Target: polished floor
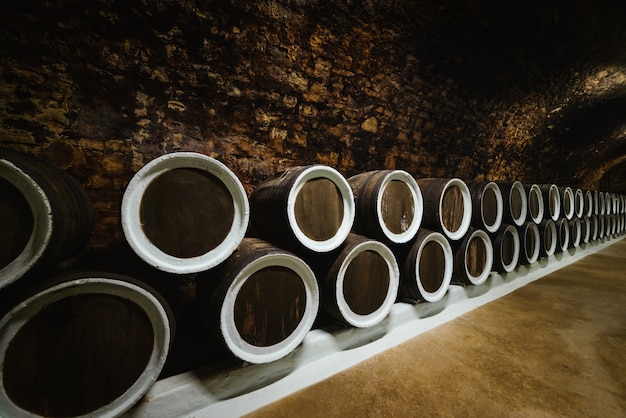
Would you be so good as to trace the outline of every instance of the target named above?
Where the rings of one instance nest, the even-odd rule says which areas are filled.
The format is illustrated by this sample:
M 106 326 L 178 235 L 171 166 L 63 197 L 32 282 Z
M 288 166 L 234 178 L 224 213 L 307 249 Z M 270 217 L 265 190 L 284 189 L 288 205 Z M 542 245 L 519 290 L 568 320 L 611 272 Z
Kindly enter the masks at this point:
M 345 371 L 253 412 L 250 417 L 415 417 L 451 416 L 458 417 L 626 417 L 626 238 L 517 290 L 512 293 L 377 355 Z

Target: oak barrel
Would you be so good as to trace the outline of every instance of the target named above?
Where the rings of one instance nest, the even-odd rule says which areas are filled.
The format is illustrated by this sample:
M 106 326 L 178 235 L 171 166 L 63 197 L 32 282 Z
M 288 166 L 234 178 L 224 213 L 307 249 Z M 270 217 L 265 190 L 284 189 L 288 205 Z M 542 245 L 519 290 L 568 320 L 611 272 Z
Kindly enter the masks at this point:
M 557 230 L 557 247 L 554 253 L 560 253 L 566 250 L 568 247 L 570 239 L 570 232 L 569 221 L 565 218 L 561 218 L 556 222 Z
M 574 193 L 571 187 L 568 186 L 564 187 L 560 187 L 559 191 L 561 198 L 561 211 L 560 216 L 568 220 L 572 219 L 575 213 L 575 198 Z
M 501 190 L 504 204 L 504 213 L 503 222 L 519 226 L 523 225 L 526 220 L 528 211 L 528 204 L 526 192 L 522 183 L 518 181 L 514 181 L 512 182 L 497 182 L 497 183 Z
M 386 243 L 400 244 L 405 243 L 414 238 L 421 224 L 423 212 L 423 203 L 421 191 L 415 179 L 408 173 L 402 170 L 377 170 L 359 174 L 348 179 L 353 192 L 355 203 L 355 216 L 353 228 L 355 233 L 373 238 Z
M 409 246 L 408 255 L 397 255 L 399 265 L 401 266 L 399 295 L 403 300 L 434 302 L 441 300 L 445 295 L 451 282 L 453 270 L 453 253 L 449 242 L 444 235 L 438 232 L 420 228 L 415 240 Z
M 574 215 L 578 218 L 582 218 L 583 215 L 585 210 L 585 196 L 582 190 L 578 188 L 574 190 Z
M 605 194 L 604 192 L 600 191 L 598 193 L 598 215 L 604 215 L 606 211 Z
M 374 326 L 386 318 L 397 299 L 400 272 L 395 256 L 389 247 L 374 239 L 351 233 L 341 247 L 337 251 L 323 255 L 325 262 L 309 263 L 316 274 L 320 288 L 320 306 L 324 311 L 337 320 L 347 325 L 360 328 L 364 328 Z
M 485 182 L 476 181 L 472 182 L 468 182 L 467 185 L 471 195 L 472 205 L 472 220 L 471 224 L 475 227 L 486 231 L 492 233 L 497 231 L 502 223 L 503 211 L 503 203 L 502 194 L 498 185 L 494 182 Z
M 556 222 L 559 219 L 561 211 L 561 197 L 559 189 L 557 185 L 553 184 L 543 184 L 539 186 L 543 194 L 545 212 L 544 219 L 551 219 Z
M 550 256 L 555 253 L 558 242 L 557 231 L 556 223 L 551 219 L 544 219 L 539 225 L 539 230 L 541 237 L 540 255 L 543 257 Z
M 0 416 L 70 416 L 117 417 L 130 408 L 147 392 L 159 375 L 167 358 L 174 332 L 174 323 L 167 304 L 153 289 L 131 278 L 107 273 L 76 273 L 63 278 L 61 282 L 39 291 L 18 305 L 0 320 Z
M 589 190 L 586 190 L 582 193 L 584 193 L 584 208 L 583 215 L 587 217 L 591 217 L 593 215 L 594 209 L 594 195 L 593 191 Z
M 487 233 L 483 230 L 475 228 L 471 228 L 462 240 L 452 243 L 454 256 L 453 281 L 471 285 L 481 285 L 486 281 L 492 271 L 493 263 L 493 247 L 491 239 Z
M 255 235 L 285 248 L 301 248 L 316 252 L 329 252 L 339 247 L 344 241 L 353 227 L 355 215 L 355 205 L 352 190 L 346 179 L 336 169 L 321 165 L 291 167 L 267 179 L 255 187 L 250 197 L 252 226 Z
M 582 238 L 582 226 L 579 218 L 575 217 L 568 221 L 570 232 L 570 236 L 568 244 L 568 248 L 576 248 L 580 245 Z
M 606 233 L 605 220 L 605 215 L 598 215 L 597 218 L 598 231 L 597 238 L 600 239 L 604 238 Z
M 520 237 L 520 249 L 519 264 L 526 265 L 536 262 L 540 254 L 542 236 L 537 225 L 534 221 L 528 221 L 518 229 Z
M 589 217 L 590 225 L 590 241 L 595 241 L 599 239 L 599 224 L 598 215 L 593 215 Z
M 591 228 L 591 221 L 589 217 L 588 216 L 584 216 L 581 220 L 581 226 L 582 230 L 581 237 L 581 243 L 588 244 L 591 240 L 592 233 Z
M 494 257 L 494 270 L 503 273 L 509 273 L 515 270 L 517 267 L 520 255 L 520 238 L 517 228 L 511 224 L 503 224 L 499 230 L 495 235 L 493 239 Z
M 427 178 L 416 180 L 422 192 L 424 203 L 424 214 L 422 224 L 424 228 L 443 233 L 449 240 L 458 240 L 464 237 L 470 226 L 472 215 L 472 205 L 470 192 L 465 182 L 457 178 Z
M 161 156 L 149 162 L 134 175 L 127 186 L 123 196 L 121 208 L 121 222 L 126 239 L 135 252 L 146 262 L 157 269 L 176 274 L 196 273 L 210 269 L 226 259 L 240 243 L 247 229 L 249 216 L 249 206 L 247 196 L 241 183 L 234 173 L 221 162 L 202 154 L 191 152 L 176 152 Z
M 198 302 L 203 318 L 219 341 L 237 357 L 249 363 L 268 363 L 286 356 L 298 346 L 310 330 L 318 312 L 319 302 L 319 288 L 313 270 L 301 258 L 262 239 L 246 237 L 233 254 L 219 266 L 201 275 L 196 282 Z
M 87 195 L 78 181 L 66 172 L 39 158 L 5 149 L 0 149 L 0 243 L 0 289 L 14 282 L 35 269 L 43 269 L 72 257 L 84 249 L 91 235 L 94 219 L 91 205 Z
M 532 184 L 528 185 L 524 185 L 527 194 L 528 212 L 528 218 L 536 224 L 539 224 L 544 218 L 544 201 L 542 192 L 540 187 L 536 184 Z

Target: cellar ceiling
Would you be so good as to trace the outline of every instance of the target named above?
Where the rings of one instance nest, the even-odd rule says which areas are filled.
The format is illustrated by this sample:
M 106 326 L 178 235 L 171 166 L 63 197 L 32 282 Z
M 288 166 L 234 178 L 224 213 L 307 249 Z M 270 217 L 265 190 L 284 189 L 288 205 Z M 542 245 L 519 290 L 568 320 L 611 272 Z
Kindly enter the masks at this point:
M 333 1 L 295 0 L 150 1 L 30 2 L 7 0 L 0 7 L 0 145 L 43 157 L 80 179 L 92 199 L 97 218 L 94 241 L 103 246 L 121 239 L 117 213 L 121 195 L 132 174 L 159 154 L 183 150 L 203 152 L 227 164 L 241 179 L 248 192 L 268 176 L 289 166 L 318 163 L 332 166 L 347 176 L 373 169 L 404 169 L 418 177 L 450 177 L 564 184 L 626 192 L 623 176 L 626 159 L 626 6 L 623 1 L 598 0 L 502 2 L 498 1 L 445 2 L 430 0 Z

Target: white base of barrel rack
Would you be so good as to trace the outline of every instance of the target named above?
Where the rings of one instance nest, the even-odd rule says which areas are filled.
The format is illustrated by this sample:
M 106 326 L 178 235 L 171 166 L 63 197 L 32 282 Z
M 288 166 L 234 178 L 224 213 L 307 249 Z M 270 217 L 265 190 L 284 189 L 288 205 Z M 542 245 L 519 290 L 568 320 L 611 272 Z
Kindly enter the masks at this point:
M 300 347 L 285 357 L 272 363 L 247 366 L 214 374 L 201 370 L 195 370 L 157 381 L 145 397 L 132 409 L 126 413 L 124 417 L 238 417 L 325 379 L 375 355 L 509 293 L 552 272 L 564 267 L 615 243 L 616 239 L 605 239 L 545 258 L 530 266 L 520 266 L 514 272 L 507 274 L 492 273 L 483 285 L 465 287 L 452 285 L 444 298 L 440 302 L 416 304 L 396 303 L 387 318 L 375 327 L 363 329 L 349 328 L 317 329 L 308 333 Z

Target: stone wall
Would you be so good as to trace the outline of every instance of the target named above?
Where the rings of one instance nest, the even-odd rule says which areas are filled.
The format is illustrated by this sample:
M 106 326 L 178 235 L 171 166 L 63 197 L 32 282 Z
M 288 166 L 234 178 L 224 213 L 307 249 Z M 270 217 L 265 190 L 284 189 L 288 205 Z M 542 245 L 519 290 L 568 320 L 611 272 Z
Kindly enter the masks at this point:
M 317 163 L 331 165 L 347 176 L 371 169 L 404 169 L 419 177 L 457 176 L 466 179 L 517 179 L 527 182 L 555 182 L 581 187 L 595 187 L 604 173 L 624 161 L 626 132 L 626 15 L 619 1 L 591 1 L 527 3 L 512 11 L 499 2 L 482 0 L 456 6 L 443 6 L 437 1 L 376 1 L 334 0 L 176 1 L 172 0 L 19 2 L 6 0 L 0 8 L 0 145 L 43 157 L 78 178 L 91 196 L 97 216 L 92 246 L 104 248 L 122 239 L 118 215 L 121 196 L 133 173 L 154 157 L 177 150 L 201 151 L 227 164 L 240 178 L 249 192 L 268 175 L 290 166 Z

